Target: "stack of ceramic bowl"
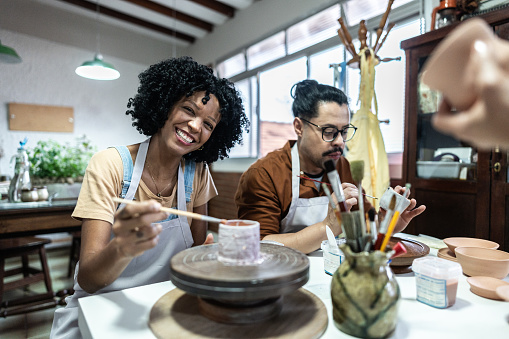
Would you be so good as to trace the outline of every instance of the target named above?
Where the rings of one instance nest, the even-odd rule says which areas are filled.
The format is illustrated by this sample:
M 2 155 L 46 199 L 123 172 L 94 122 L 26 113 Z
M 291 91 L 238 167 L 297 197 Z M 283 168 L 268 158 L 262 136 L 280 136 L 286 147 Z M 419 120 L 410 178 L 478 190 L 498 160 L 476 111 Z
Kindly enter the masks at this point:
M 438 251 L 437 256 L 441 258 L 453 261 L 458 262 L 455 251 L 456 247 L 472 247 L 494 249 L 498 249 L 499 245 L 495 242 L 483 239 L 463 237 L 453 237 L 442 240 L 448 246 L 445 248 L 443 248 Z
M 458 237 L 444 239 L 444 243 L 448 246 L 449 252 L 454 252 L 456 260 L 461 264 L 463 273 L 469 277 L 467 280 L 471 287 L 471 291 L 476 294 L 486 298 L 501 300 L 503 297 L 496 292 L 500 286 L 502 293 L 504 292 L 505 286 L 509 286 L 509 282 L 503 280 L 509 273 L 509 253 L 497 249 L 500 246 L 496 243 L 488 240 L 471 238 L 462 238 Z

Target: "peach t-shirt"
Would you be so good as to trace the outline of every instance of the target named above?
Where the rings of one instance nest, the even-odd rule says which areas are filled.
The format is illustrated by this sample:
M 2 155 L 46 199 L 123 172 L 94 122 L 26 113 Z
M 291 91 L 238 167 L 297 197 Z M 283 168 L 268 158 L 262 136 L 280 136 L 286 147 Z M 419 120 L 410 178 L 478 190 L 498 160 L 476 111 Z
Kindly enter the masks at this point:
M 123 166 L 121 158 L 118 152 L 115 148 L 109 148 L 95 154 L 89 162 L 83 182 L 76 207 L 73 212 L 72 217 L 78 220 L 87 219 L 99 219 L 113 224 L 114 216 L 117 207 L 117 203 L 113 202 L 112 197 L 117 197 L 121 194 L 123 174 Z M 194 207 L 204 205 L 211 199 L 217 195 L 217 191 L 212 179 L 208 166 L 204 163 L 197 163 L 193 183 L 193 190 L 190 201 L 186 205 L 188 211 L 192 212 Z M 177 203 L 176 194 L 176 184 L 170 196 L 162 197 L 158 197 L 148 189 L 144 182 L 141 180 L 135 195 L 136 201 L 144 201 L 150 199 L 160 202 L 163 207 L 176 207 Z M 180 161 L 184 172 L 184 160 Z M 189 224 L 193 221 L 188 217 Z

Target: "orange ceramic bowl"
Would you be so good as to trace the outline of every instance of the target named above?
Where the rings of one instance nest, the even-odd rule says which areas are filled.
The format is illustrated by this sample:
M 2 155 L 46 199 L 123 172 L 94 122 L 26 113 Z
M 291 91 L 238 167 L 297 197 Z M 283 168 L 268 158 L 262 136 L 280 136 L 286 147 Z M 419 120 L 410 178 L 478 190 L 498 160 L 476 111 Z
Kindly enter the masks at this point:
M 495 242 L 483 239 L 464 237 L 451 237 L 449 238 L 443 239 L 444 243 L 448 246 L 451 252 L 453 253 L 457 247 L 477 247 L 493 249 L 499 249 L 499 244 Z
M 465 275 L 472 276 L 486 276 L 501 279 L 505 278 L 509 273 L 509 253 L 499 250 L 475 247 L 458 247 L 455 249 L 456 257 L 461 265 Z

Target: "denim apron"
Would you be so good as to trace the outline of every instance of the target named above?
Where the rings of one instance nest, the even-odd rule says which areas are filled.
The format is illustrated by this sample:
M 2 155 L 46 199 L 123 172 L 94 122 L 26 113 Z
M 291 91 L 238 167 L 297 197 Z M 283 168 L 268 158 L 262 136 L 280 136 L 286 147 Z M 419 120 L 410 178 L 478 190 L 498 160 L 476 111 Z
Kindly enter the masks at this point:
M 159 235 L 159 240 L 157 246 L 132 259 L 120 276 L 111 284 L 93 294 L 95 295 L 169 280 L 169 265 L 171 257 L 177 253 L 192 246 L 193 241 L 187 217 L 170 214 L 166 220 L 159 222 L 162 226 L 162 231 Z M 82 290 L 77 281 L 77 276 L 79 269 L 79 262 L 76 267 L 75 275 L 74 294 L 66 298 L 67 306 L 56 310 L 54 317 L 50 338 L 82 338 L 78 326 L 78 298 L 92 295 Z M 127 148 L 119 149 L 124 165 L 124 182 L 121 196 L 125 195 L 125 199 L 132 200 L 139 184 L 144 166 L 150 138 L 140 144 L 133 170 L 132 161 Z M 190 197 L 192 186 L 192 181 L 194 177 L 195 163 L 186 162 L 185 175 L 179 165 L 177 188 L 177 206 L 179 210 L 186 211 L 186 196 Z M 128 172 L 133 173 L 131 177 Z M 188 189 L 186 194 L 186 185 Z
M 299 231 L 310 225 L 323 221 L 327 215 L 329 201 L 327 196 L 324 196 L 312 198 L 299 198 L 300 178 L 300 162 L 297 143 L 295 143 L 292 148 L 291 152 L 292 164 L 292 199 L 287 216 L 281 221 L 281 226 L 280 233 L 294 233 Z

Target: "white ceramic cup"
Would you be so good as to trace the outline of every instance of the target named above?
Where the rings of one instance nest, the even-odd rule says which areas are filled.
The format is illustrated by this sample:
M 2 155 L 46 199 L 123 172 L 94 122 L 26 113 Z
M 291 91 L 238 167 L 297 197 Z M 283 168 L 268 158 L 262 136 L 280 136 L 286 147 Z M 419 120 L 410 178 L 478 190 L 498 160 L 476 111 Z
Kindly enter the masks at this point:
M 399 211 L 403 211 L 409 206 L 410 202 L 410 200 L 401 195 L 397 193 L 390 187 L 384 192 L 384 193 L 380 199 L 380 207 L 388 211 L 390 203 L 393 196 L 396 196 L 396 207 Z

